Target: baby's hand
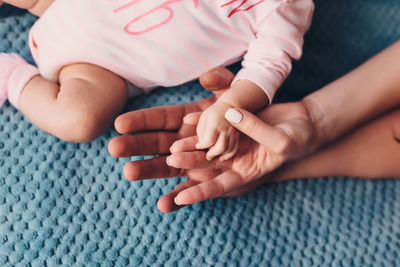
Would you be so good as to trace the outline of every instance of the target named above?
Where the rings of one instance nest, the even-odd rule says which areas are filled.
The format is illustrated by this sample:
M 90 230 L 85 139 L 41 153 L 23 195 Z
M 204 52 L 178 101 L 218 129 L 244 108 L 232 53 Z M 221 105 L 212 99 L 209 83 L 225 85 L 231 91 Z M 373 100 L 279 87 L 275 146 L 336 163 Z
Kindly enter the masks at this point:
M 201 114 L 197 128 L 197 133 L 199 141 L 196 145 L 196 149 L 203 149 L 210 148 L 206 155 L 207 160 L 211 160 L 215 157 L 221 155 L 220 160 L 222 161 L 227 160 L 234 156 L 238 148 L 239 132 L 227 122 L 224 116 L 225 112 L 233 106 L 223 102 L 216 102 Z

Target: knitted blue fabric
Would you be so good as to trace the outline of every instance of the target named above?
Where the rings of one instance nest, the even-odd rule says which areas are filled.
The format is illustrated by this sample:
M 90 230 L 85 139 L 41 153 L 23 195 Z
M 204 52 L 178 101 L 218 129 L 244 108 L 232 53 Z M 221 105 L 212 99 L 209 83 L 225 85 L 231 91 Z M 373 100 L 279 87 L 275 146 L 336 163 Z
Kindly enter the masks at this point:
M 254 192 L 237 198 L 211 200 L 185 208 L 173 214 L 160 214 L 155 205 L 158 198 L 169 191 L 178 183 L 178 179 L 137 182 L 127 182 L 122 175 L 122 168 L 127 159 L 117 159 L 110 156 L 106 148 L 108 141 L 117 134 L 112 128 L 94 142 L 83 144 L 65 143 L 43 132 L 33 125 L 17 110 L 7 104 L 0 109 L 0 266 L 266 266 L 364 266 L 369 265 L 400 266 L 400 180 L 388 180 L 375 181 L 338 177 L 296 181 L 262 186 Z M 400 1 L 394 0 L 316 1 L 316 11 L 312 27 L 306 38 L 303 60 L 294 64 L 294 71 L 276 96 L 279 102 L 298 99 L 347 72 L 400 37 Z M 26 41 L 28 31 L 35 18 L 26 12 L 4 5 L 0 10 L 0 52 L 16 52 L 32 62 Z M 140 97 L 129 102 L 126 110 L 166 104 L 182 103 L 200 99 L 208 95 L 195 81 L 179 87 L 159 90 L 146 97 Z

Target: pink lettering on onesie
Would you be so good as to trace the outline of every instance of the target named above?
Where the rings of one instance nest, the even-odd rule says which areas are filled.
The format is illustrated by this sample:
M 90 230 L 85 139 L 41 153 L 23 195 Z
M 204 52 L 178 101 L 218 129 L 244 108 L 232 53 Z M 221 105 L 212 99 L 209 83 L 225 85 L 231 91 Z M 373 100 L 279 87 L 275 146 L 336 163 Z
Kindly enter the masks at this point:
M 125 32 L 131 35 L 139 35 L 144 34 L 163 26 L 173 19 L 174 15 L 174 11 L 171 6 L 173 4 L 184 1 L 186 0 L 168 0 L 163 3 L 148 11 L 136 17 L 129 22 L 124 28 Z M 168 15 L 166 19 L 158 23 L 149 26 L 143 30 L 137 31 L 131 30 L 132 26 L 136 23 L 140 22 L 143 19 L 159 11 L 163 11 L 163 10 L 168 12 Z M 117 13 L 130 7 L 136 5 L 143 0 L 134 0 L 118 8 L 114 9 L 114 12 Z M 196 8 L 199 6 L 199 0 L 191 0 Z
M 167 0 L 162 3 L 151 9 L 135 17 L 128 22 L 124 27 L 124 31 L 128 34 L 133 35 L 141 35 L 152 31 L 165 25 L 172 20 L 175 14 L 172 5 L 178 3 L 185 1 L 192 1 L 195 8 L 198 8 L 200 4 L 200 0 Z M 219 7 L 224 8 L 230 6 L 236 3 L 239 4 L 231 10 L 233 11 L 228 14 L 228 18 L 239 12 L 245 12 L 251 9 L 264 2 L 266 0 L 261 0 L 255 3 L 249 2 L 249 0 L 232 0 L 222 5 Z M 160 22 L 154 22 L 143 29 L 139 30 L 134 30 L 135 26 L 139 25 L 142 22 L 147 18 L 159 11 L 167 11 L 167 17 Z M 114 13 L 118 13 L 128 9 L 140 3 L 143 3 L 144 0 L 132 0 L 118 7 L 113 10 Z M 151 20 L 147 20 L 147 22 Z
M 253 4 L 246 7 L 242 8 L 248 1 L 249 0 L 232 0 L 220 6 L 221 7 L 225 7 L 230 5 L 234 3 L 242 1 L 242 3 L 241 3 L 236 7 L 229 13 L 228 18 L 229 18 L 235 14 L 239 12 L 243 12 L 247 11 L 264 2 L 264 0 L 261 0 L 256 3 Z
M 235 77 L 235 81 L 242 79 L 248 79 L 262 87 L 271 101 L 275 92 L 291 70 L 291 59 L 299 59 L 302 51 L 304 33 L 309 27 L 314 7 L 313 0 L 125 0 L 60 0 L 55 2 L 35 24 L 30 32 L 29 47 L 43 77 L 54 82 L 58 82 L 60 69 L 72 62 L 85 62 L 103 67 L 120 76 L 136 86 L 148 91 L 157 86 L 174 86 L 195 79 L 208 70 L 217 66 L 226 65 L 242 59 L 242 68 Z M 86 26 L 77 32 L 74 26 L 57 30 L 68 23 L 73 26 L 84 22 Z M 102 45 L 93 46 L 94 39 Z M 82 38 L 82 34 L 86 34 L 89 38 Z M 76 40 L 81 44 L 76 47 Z

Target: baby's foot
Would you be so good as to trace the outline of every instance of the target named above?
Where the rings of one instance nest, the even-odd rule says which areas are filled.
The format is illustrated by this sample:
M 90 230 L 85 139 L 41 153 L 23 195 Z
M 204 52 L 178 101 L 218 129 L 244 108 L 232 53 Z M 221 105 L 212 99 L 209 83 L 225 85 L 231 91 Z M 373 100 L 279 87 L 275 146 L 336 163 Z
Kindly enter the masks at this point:
M 20 57 L 20 56 L 16 54 L 12 54 L 0 53 L 0 106 L 2 106 L 5 101 L 8 97 L 7 89 L 8 82 L 13 71 L 15 69 L 20 65 L 22 64 L 26 64 L 25 60 Z

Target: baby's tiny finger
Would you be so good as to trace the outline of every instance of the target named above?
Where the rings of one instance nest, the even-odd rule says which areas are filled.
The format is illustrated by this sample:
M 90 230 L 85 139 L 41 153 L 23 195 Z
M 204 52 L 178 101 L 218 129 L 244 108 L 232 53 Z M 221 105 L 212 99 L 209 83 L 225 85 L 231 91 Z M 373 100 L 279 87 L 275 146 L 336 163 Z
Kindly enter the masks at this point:
M 219 160 L 222 161 L 226 161 L 230 159 L 235 155 L 237 151 L 239 146 L 238 147 L 238 143 L 236 143 L 232 146 L 234 147 L 228 151 L 220 156 Z
M 220 134 L 220 135 L 215 145 L 210 148 L 206 155 L 207 160 L 211 161 L 214 157 L 221 155 L 227 148 L 227 144 L 226 137 L 224 134 Z
M 220 161 L 225 161 L 230 159 L 234 156 L 238 149 L 238 145 L 239 133 L 238 135 L 236 130 L 235 133 L 229 137 L 229 140 L 228 147 L 225 151 L 219 158 Z
M 201 138 L 198 142 L 197 144 L 196 142 L 195 148 L 198 149 L 206 149 L 211 147 L 215 142 L 214 142 L 207 140 L 201 140 Z
M 211 132 L 209 131 L 203 131 L 207 134 L 198 134 L 198 137 L 199 141 L 196 145 L 196 148 L 199 149 L 205 149 L 209 148 L 214 145 L 217 141 L 218 137 L 218 135 L 217 131 L 213 130 Z
M 226 161 L 232 158 L 235 154 L 235 152 L 227 152 L 229 153 L 225 153 L 220 156 L 219 159 L 221 162 Z
M 208 151 L 206 155 L 206 159 L 209 161 L 214 160 L 212 159 L 218 155 L 218 154 L 213 153 L 210 151 Z

